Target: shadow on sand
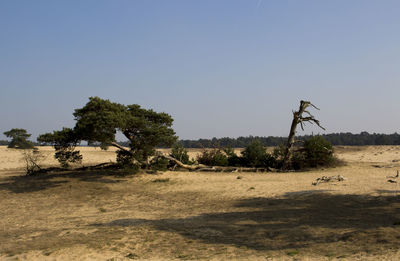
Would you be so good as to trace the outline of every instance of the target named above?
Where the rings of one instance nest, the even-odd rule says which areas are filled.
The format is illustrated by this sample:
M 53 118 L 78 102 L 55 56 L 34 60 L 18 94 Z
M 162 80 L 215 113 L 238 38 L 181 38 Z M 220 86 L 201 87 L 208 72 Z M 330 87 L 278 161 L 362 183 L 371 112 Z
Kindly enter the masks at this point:
M 57 170 L 52 172 L 42 173 L 37 175 L 27 176 L 26 175 L 6 177 L 0 180 L 0 190 L 7 190 L 16 193 L 27 193 L 44 190 L 62 185 L 62 184 L 70 182 L 71 179 L 75 179 L 86 182 L 107 183 L 117 183 L 125 181 L 122 177 L 127 175 L 126 173 L 119 170 Z
M 347 249 L 347 252 L 364 250 L 370 252 L 385 248 L 397 248 L 400 243 L 400 211 L 397 204 L 400 197 L 369 197 L 357 195 L 337 195 L 321 192 L 300 191 L 296 194 L 290 193 L 279 199 L 265 198 L 250 198 L 234 203 L 234 207 L 239 211 L 219 213 L 208 213 L 196 216 L 184 218 L 151 220 L 141 219 L 118 219 L 108 223 L 92 224 L 97 227 L 107 226 L 126 227 L 149 226 L 157 230 L 177 233 L 187 238 L 198 240 L 205 243 L 234 245 L 238 247 L 244 247 L 256 250 L 280 250 L 298 248 L 312 247 L 316 245 L 325 249 L 329 248 L 327 243 L 335 243 L 330 246 L 335 251 L 336 243 Z M 341 253 L 346 252 L 346 249 L 340 249 Z

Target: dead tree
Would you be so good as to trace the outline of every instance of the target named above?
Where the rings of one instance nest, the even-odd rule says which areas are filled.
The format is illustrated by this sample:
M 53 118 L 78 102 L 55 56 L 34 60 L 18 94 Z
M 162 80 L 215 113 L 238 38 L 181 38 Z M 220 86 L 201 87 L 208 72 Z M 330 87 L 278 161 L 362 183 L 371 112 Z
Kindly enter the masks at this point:
M 309 121 L 312 125 L 314 123 L 319 127 L 324 130 L 326 129 L 324 128 L 320 125 L 319 120 L 315 119 L 314 116 L 306 109 L 310 106 L 318 110 L 320 110 L 310 102 L 301 100 L 300 102 L 300 106 L 298 111 L 293 111 L 293 118 L 288 138 L 287 143 L 284 154 L 283 162 L 282 166 L 282 170 L 286 170 L 289 169 L 290 165 L 290 161 L 292 152 L 292 148 L 295 142 L 296 128 L 299 123 L 302 129 L 303 131 L 304 129 L 304 123 Z M 304 117 L 303 114 L 307 114 Z

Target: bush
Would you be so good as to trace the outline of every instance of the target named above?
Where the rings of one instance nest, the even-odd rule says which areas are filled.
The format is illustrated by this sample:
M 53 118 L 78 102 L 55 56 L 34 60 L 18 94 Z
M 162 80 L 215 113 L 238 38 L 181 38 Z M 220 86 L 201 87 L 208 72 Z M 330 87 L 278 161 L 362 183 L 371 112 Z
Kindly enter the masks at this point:
M 134 164 L 134 159 L 132 155 L 126 151 L 124 150 L 118 150 L 116 159 L 119 166 L 123 169 L 130 173 L 134 173 L 132 174 L 138 173 L 141 166 L 139 164 L 135 163 Z
M 315 136 L 304 142 L 304 149 L 305 157 L 308 167 L 329 166 L 333 164 L 335 160 L 333 153 L 333 148 L 331 144 L 320 136 Z
M 31 150 L 27 149 L 22 151 L 23 158 L 26 164 L 26 169 L 25 167 L 26 173 L 26 175 L 33 175 L 37 173 L 41 170 L 41 166 L 40 168 L 39 163 L 40 162 L 46 157 L 36 148 L 35 148 Z
M 150 169 L 156 172 L 157 171 L 166 171 L 168 169 L 169 161 L 168 159 L 162 158 L 157 158 L 157 160 L 153 161 L 150 167 L 152 168 Z
M 242 153 L 243 163 L 244 165 L 252 167 L 273 167 L 276 165 L 276 161 L 274 157 L 270 154 L 266 152 L 266 149 L 258 139 L 254 139 L 245 149 Z
M 333 148 L 331 144 L 320 136 L 314 136 L 309 139 L 305 141 L 303 146 L 292 153 L 291 163 L 291 167 L 297 170 L 301 169 L 322 167 L 327 166 L 331 166 L 336 165 L 337 161 L 333 154 Z
M 201 155 L 200 154 L 197 158 L 198 163 L 210 166 L 227 166 L 228 164 L 228 157 L 222 150 L 218 149 L 214 149 L 210 150 L 204 150 Z
M 128 152 L 124 150 L 119 150 L 115 153 L 117 153 L 116 160 L 118 164 L 125 167 L 127 166 L 134 165 L 133 158 L 133 156 Z
M 60 165 L 64 168 L 66 168 L 70 166 L 70 163 L 81 163 L 82 161 L 82 155 L 80 155 L 80 151 L 75 151 L 72 149 L 67 148 L 63 148 L 63 149 L 56 150 L 54 157 L 59 161 Z
M 192 164 L 194 163 L 189 160 L 189 156 L 187 150 L 181 145 L 177 143 L 173 146 L 171 151 L 170 156 L 176 159 L 185 164 Z
M 229 148 L 225 148 L 224 151 L 228 158 L 228 166 L 232 166 L 239 167 L 243 165 L 243 158 L 238 156 L 234 151 L 232 148 L 228 147 Z

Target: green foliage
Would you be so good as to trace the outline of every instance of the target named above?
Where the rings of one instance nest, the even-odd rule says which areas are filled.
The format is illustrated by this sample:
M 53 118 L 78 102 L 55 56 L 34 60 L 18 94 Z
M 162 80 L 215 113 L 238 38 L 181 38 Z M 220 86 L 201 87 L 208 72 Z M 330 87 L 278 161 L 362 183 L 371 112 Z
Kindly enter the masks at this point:
M 123 150 L 117 150 L 117 154 L 116 159 L 118 164 L 122 166 L 126 166 L 135 165 L 135 162 L 132 155 L 127 151 Z
M 31 149 L 35 146 L 31 142 L 27 140 L 31 135 L 30 133 L 29 135 L 25 129 L 23 129 L 14 128 L 2 134 L 12 139 L 10 143 L 8 144 L 8 148 L 27 149 Z
M 164 158 L 157 158 L 157 160 L 153 161 L 150 167 L 154 171 L 166 171 L 168 167 L 170 161 Z
M 0 146 L 4 146 L 4 145 L 8 146 L 10 142 L 6 140 L 0 140 Z
M 176 159 L 185 164 L 191 164 L 194 163 L 189 160 L 189 158 L 188 151 L 180 144 L 176 143 L 172 148 L 171 151 L 170 156 Z
M 134 159 L 142 163 L 146 163 L 150 156 L 154 155 L 156 146 L 170 146 L 175 143 L 177 138 L 172 128 L 173 120 L 171 116 L 165 113 L 158 113 L 152 110 L 143 109 L 138 105 L 124 105 L 112 102 L 96 97 L 91 97 L 86 105 L 80 109 L 76 109 L 74 114 L 76 121 L 75 131 L 82 140 L 86 140 L 90 142 L 100 142 L 103 144 L 112 144 L 115 140 L 115 136 L 118 131 L 122 132 L 129 141 L 130 150 Z
M 60 131 L 55 131 L 52 133 L 48 133 L 40 135 L 36 140 L 42 144 L 51 145 L 55 148 L 55 153 L 54 157 L 58 160 L 61 166 L 65 168 L 69 167 L 71 163 L 81 163 L 82 159 L 82 156 L 79 151 L 75 151 L 75 147 L 80 141 L 80 140 L 75 131 L 69 128 L 64 128 Z
M 213 149 L 211 150 L 205 150 L 201 153 L 203 154 L 198 155 L 197 160 L 200 164 L 202 164 L 210 166 L 227 166 L 228 164 L 228 157 L 222 150 L 218 149 Z
M 331 144 L 320 136 L 315 136 L 313 137 L 312 137 L 304 143 L 304 148 L 305 158 L 307 163 L 309 167 L 328 166 L 332 164 L 333 163 L 335 159 L 333 155 L 333 148 Z
M 60 164 L 63 168 L 67 168 L 69 167 L 71 163 L 81 163 L 82 161 L 83 156 L 80 153 L 80 151 L 73 151 L 73 149 L 71 148 L 64 148 L 62 149 L 56 150 L 54 157 L 58 160 Z
M 370 145 L 400 145 L 400 134 L 398 133 L 389 134 L 369 133 L 365 131 L 357 134 L 347 133 L 333 133 L 320 135 L 334 146 L 341 145 L 359 146 Z M 246 136 L 248 137 L 229 138 L 227 137 L 221 138 L 190 140 L 181 140 L 178 142 L 186 148 L 209 148 L 214 146 L 212 145 L 216 143 L 223 147 L 245 148 L 254 138 L 259 139 L 264 146 L 278 146 L 287 142 L 287 137 L 276 137 L 272 136 L 264 137 L 260 137 Z M 296 139 L 304 141 L 309 139 L 311 135 L 307 135 L 303 136 L 297 136 Z
M 333 148 L 331 144 L 320 136 L 313 136 L 304 142 L 303 146 L 293 151 L 291 161 L 291 168 L 297 170 L 311 168 L 322 167 L 326 166 L 327 167 L 335 165 L 337 161 L 333 154 Z
M 254 139 L 245 149 L 242 153 L 243 163 L 244 165 L 252 167 L 270 167 L 275 166 L 275 159 L 273 156 L 266 152 L 266 149 L 258 139 Z
M 138 162 L 134 160 L 133 156 L 128 152 L 124 150 L 118 150 L 117 152 L 117 156 L 116 158 L 117 162 L 121 169 L 123 169 L 128 172 L 133 174 L 138 173 L 141 166 Z
M 236 166 L 236 167 L 244 165 L 243 164 L 243 158 L 238 156 L 234 151 L 234 149 L 230 147 L 228 147 L 224 149 L 224 151 L 228 158 L 228 166 Z

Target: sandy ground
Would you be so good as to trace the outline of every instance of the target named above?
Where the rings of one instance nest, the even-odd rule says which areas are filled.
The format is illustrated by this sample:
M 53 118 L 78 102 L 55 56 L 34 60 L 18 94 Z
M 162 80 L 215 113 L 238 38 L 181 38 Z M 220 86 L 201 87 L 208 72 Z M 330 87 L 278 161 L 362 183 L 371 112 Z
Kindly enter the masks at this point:
M 112 171 L 50 173 L 39 177 L 24 177 L 21 152 L 0 147 L 0 260 L 234 260 L 400 260 L 400 189 L 398 183 L 388 183 L 386 176 L 395 175 L 400 168 L 400 146 L 373 146 L 369 147 L 336 147 L 337 156 L 347 162 L 346 166 L 307 172 L 285 173 L 221 173 L 171 172 L 122 176 Z M 81 148 L 85 166 L 115 160 L 114 152 L 91 148 Z M 318 177 L 339 174 L 346 177 L 347 181 L 322 184 L 315 186 L 310 184 Z M 47 155 L 41 164 L 49 166 L 56 163 L 52 158 L 51 148 L 40 148 Z M 192 156 L 199 151 L 192 151 Z

